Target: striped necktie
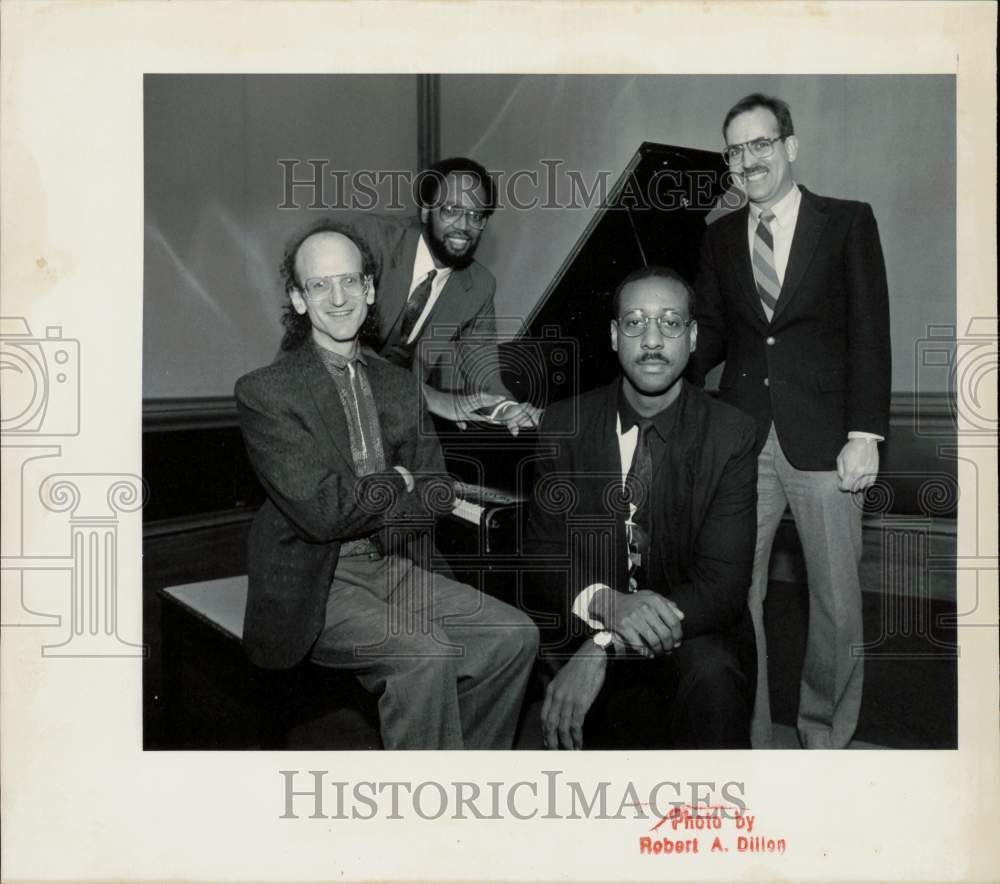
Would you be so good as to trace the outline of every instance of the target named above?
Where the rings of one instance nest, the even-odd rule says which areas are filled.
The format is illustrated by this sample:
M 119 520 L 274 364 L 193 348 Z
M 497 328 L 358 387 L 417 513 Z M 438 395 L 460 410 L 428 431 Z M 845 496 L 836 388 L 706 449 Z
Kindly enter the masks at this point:
M 752 261 L 755 280 L 764 311 L 769 322 L 772 318 L 780 295 L 781 285 L 775 268 L 773 238 L 770 226 L 775 217 L 773 212 L 767 210 L 761 213 L 754 237 L 753 257 Z
M 413 290 L 405 306 L 400 331 L 400 341 L 405 344 L 410 336 L 417 321 L 424 309 L 432 291 L 433 282 L 437 274 L 437 269 L 432 269 L 427 275 Z

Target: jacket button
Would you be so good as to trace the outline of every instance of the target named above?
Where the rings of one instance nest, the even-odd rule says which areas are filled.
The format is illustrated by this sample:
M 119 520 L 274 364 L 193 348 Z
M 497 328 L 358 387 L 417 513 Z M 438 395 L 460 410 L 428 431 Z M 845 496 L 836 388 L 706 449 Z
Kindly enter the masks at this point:
M 768 378 L 764 378 L 763 382 L 764 386 L 769 386 L 769 380 Z
M 772 346 L 776 343 L 776 339 L 772 336 L 770 336 L 766 338 L 766 343 L 768 346 Z

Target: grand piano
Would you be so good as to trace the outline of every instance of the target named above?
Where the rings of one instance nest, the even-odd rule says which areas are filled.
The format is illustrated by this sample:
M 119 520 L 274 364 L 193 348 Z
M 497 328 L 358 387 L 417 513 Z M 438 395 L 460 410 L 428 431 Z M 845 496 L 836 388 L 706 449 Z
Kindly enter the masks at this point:
M 613 291 L 624 276 L 643 265 L 668 265 L 694 283 L 701 240 L 709 215 L 714 214 L 729 185 L 726 165 L 718 153 L 643 142 L 542 295 L 517 338 L 500 346 L 503 380 L 512 394 L 542 406 L 610 382 L 620 371 L 609 341 L 610 304 Z M 434 540 L 460 578 L 486 589 L 483 578 L 491 573 L 500 584 L 516 571 L 525 514 L 523 504 L 530 492 L 537 440 L 534 432 L 525 432 L 515 439 L 503 429 L 479 426 L 462 431 L 444 422 L 435 422 L 450 473 L 463 480 L 462 499 L 453 514 L 437 526 Z

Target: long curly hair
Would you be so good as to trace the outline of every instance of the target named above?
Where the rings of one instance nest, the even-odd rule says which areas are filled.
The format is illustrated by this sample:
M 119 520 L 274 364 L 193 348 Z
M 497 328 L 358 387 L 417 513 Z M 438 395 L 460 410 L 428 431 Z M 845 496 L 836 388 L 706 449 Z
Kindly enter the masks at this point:
M 362 271 L 365 276 L 376 276 L 376 264 L 374 256 L 368 244 L 352 226 L 327 219 L 311 225 L 292 238 L 286 246 L 280 266 L 280 274 L 285 293 L 285 300 L 281 321 L 284 328 L 281 349 L 286 351 L 298 348 L 311 336 L 311 322 L 307 313 L 298 314 L 290 297 L 292 290 L 301 290 L 301 281 L 297 278 L 295 266 L 299 250 L 305 241 L 313 235 L 326 232 L 339 234 L 350 240 L 360 251 L 362 258 Z M 373 344 L 377 336 L 377 305 L 371 305 L 364 323 L 359 331 L 359 338 L 362 343 Z

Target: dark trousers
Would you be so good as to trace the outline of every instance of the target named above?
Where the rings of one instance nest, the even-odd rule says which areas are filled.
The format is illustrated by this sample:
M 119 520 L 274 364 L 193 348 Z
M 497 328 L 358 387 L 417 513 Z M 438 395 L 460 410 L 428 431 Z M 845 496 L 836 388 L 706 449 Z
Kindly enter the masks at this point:
M 668 656 L 652 660 L 624 657 L 610 659 L 604 685 L 587 716 L 584 725 L 584 749 L 654 748 L 703 749 L 750 749 L 750 725 L 756 676 L 751 634 L 748 643 L 744 630 L 741 636 L 713 633 L 686 640 Z

